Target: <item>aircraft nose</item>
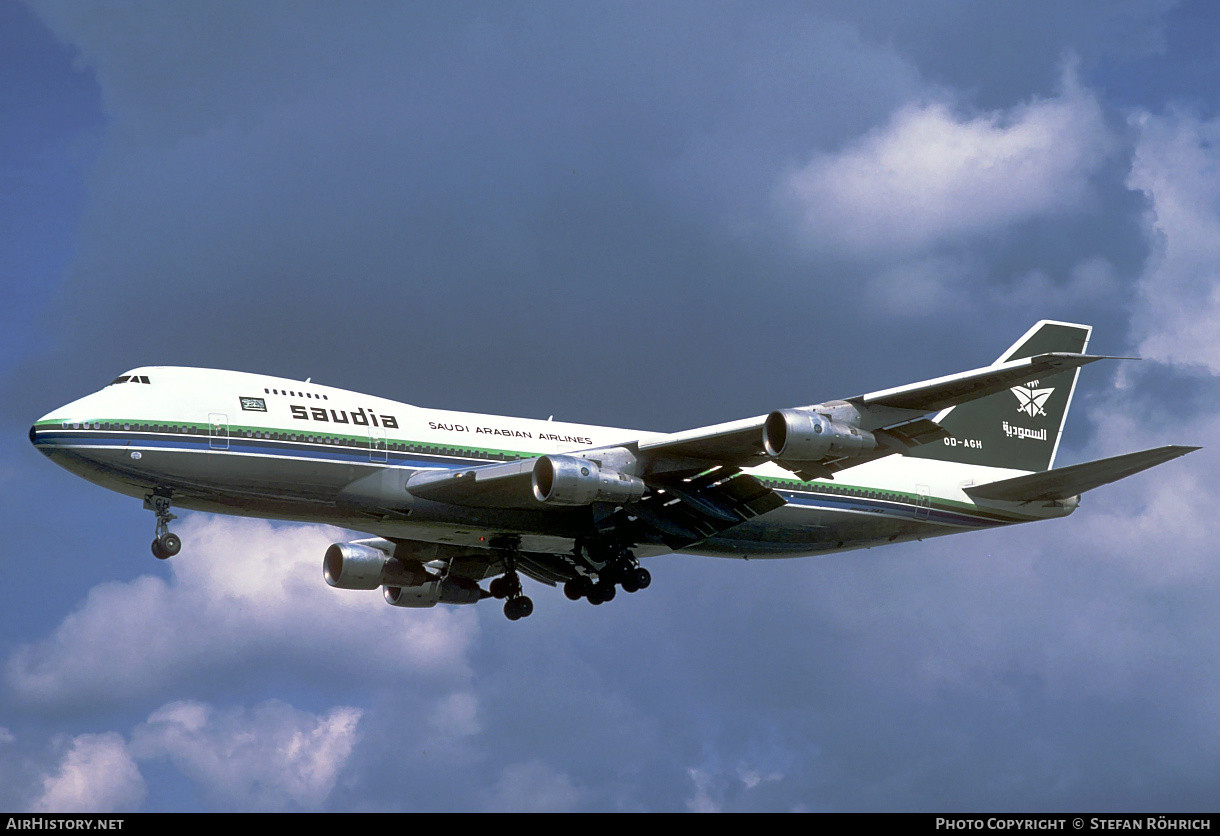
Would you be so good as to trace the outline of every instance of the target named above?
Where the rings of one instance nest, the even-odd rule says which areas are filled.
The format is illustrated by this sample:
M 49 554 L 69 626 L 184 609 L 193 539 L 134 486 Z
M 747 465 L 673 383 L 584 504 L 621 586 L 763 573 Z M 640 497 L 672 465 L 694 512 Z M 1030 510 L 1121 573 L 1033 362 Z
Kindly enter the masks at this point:
M 47 428 L 44 423 L 44 419 L 41 419 L 30 427 L 28 435 L 31 444 L 44 453 L 48 452 L 47 442 L 50 439 L 45 435 Z
M 53 412 L 40 418 L 30 427 L 28 435 L 31 443 L 38 449 L 45 453 L 50 451 L 48 445 L 51 441 L 50 431 L 54 425 L 54 420 L 57 413 Z

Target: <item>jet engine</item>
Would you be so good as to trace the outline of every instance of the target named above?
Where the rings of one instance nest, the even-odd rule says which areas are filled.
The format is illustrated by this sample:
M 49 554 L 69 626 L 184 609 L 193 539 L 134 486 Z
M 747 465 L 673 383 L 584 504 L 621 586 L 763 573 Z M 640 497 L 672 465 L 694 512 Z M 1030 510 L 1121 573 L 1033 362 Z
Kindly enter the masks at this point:
M 325 580 L 330 586 L 343 589 L 370 590 L 383 586 L 386 601 L 392 605 L 402 607 L 426 608 L 439 604 L 472 604 L 489 595 L 474 580 L 463 578 L 441 578 L 430 572 L 422 563 L 409 559 L 404 562 L 371 543 L 387 541 L 372 540 L 332 544 L 326 551 L 323 568 Z
M 326 551 L 324 559 L 324 578 L 330 586 L 343 589 L 362 590 L 372 590 L 382 585 L 386 566 L 391 558 L 387 553 L 377 548 L 357 542 L 332 544 Z
M 439 603 L 456 605 L 477 603 L 489 594 L 479 588 L 475 582 L 450 579 L 433 579 L 421 584 L 409 586 L 384 586 L 384 598 L 391 606 L 415 608 L 429 608 Z
M 620 503 L 629 503 L 639 500 L 645 492 L 645 484 L 641 478 L 616 471 L 602 469 L 596 462 L 573 456 L 550 455 L 539 458 L 535 463 L 532 474 L 533 495 L 541 502 L 554 505 L 576 506 L 587 505 L 597 501 Z
M 332 544 L 325 553 L 323 565 L 324 578 L 330 586 L 343 589 L 360 590 L 372 590 L 384 585 L 411 586 L 431 580 L 432 576 L 418 560 L 408 558 L 404 561 L 389 554 L 394 545 L 385 540 L 371 539 L 362 541 Z
M 782 461 L 801 462 L 816 462 L 828 459 L 864 455 L 877 448 L 877 440 L 872 433 L 847 424 L 836 422 L 819 413 L 789 409 L 772 412 L 766 419 L 763 430 L 763 445 L 768 456 Z

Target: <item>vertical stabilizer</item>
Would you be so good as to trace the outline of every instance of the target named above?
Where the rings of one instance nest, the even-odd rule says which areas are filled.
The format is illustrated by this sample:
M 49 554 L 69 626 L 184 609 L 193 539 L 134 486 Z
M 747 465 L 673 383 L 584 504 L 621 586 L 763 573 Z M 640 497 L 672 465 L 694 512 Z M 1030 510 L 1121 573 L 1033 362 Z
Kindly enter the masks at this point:
M 1044 471 L 1052 468 L 1080 369 L 1071 369 L 989 396 L 950 408 L 937 415 L 935 419 L 950 435 L 942 442 L 934 442 L 912 450 L 907 456 L 1030 471 Z M 1001 363 L 1049 352 L 1085 353 L 1091 333 L 1091 326 L 1043 320 L 1035 325 L 995 362 Z

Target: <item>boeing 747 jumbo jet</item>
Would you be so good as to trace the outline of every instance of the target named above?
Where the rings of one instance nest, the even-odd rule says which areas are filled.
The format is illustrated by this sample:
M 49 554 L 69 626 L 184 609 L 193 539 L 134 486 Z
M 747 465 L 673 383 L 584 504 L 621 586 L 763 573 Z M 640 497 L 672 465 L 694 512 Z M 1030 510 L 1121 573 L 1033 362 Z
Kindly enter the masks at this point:
M 141 500 L 157 519 L 152 551 L 161 560 L 179 553 L 183 543 L 169 528 L 173 508 L 330 524 L 368 532 L 372 538 L 330 545 L 322 559 L 326 583 L 347 590 L 381 590 L 390 605 L 418 608 L 502 598 L 509 620 L 529 616 L 534 604 L 522 591 L 521 574 L 552 586 L 562 583 L 567 597 L 599 604 L 648 586 L 652 577 L 638 560 L 673 551 L 750 559 L 817 555 L 1065 516 L 1076 510 L 1080 494 L 1199 449 L 1168 446 L 1051 470 L 1081 366 L 1106 358 L 1084 354 L 1092 327 L 1042 320 L 990 366 L 914 384 L 672 434 L 433 410 L 312 383 L 249 373 L 178 367 L 144 367 L 124 373 L 103 389 L 39 418 L 28 434 L 35 447 L 72 473 Z

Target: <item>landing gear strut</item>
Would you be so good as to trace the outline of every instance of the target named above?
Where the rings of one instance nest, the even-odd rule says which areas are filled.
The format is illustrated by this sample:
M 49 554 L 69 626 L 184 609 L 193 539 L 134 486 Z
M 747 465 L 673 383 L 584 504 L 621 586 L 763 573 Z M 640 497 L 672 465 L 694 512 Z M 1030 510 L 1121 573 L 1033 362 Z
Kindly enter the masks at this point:
M 517 551 L 514 545 L 503 549 L 506 572 L 491 582 L 489 588 L 491 595 L 497 599 L 505 599 L 504 614 L 512 622 L 529 616 L 533 611 L 533 601 L 523 594 L 520 578 L 516 568 L 516 559 Z
M 169 495 L 161 493 L 154 493 L 145 500 L 145 507 L 154 511 L 156 518 L 155 538 L 152 543 L 151 548 L 153 554 L 157 559 L 165 560 L 179 553 L 182 546 L 182 541 L 177 535 L 169 531 L 168 527 L 170 522 L 177 518 L 170 510 L 171 506 L 171 500 Z

